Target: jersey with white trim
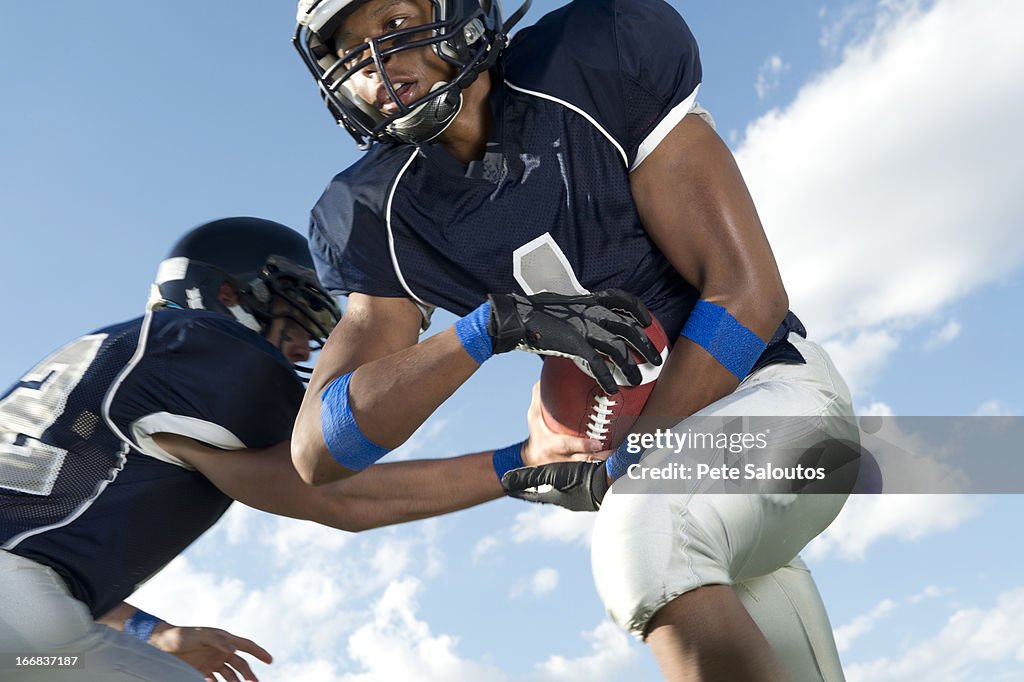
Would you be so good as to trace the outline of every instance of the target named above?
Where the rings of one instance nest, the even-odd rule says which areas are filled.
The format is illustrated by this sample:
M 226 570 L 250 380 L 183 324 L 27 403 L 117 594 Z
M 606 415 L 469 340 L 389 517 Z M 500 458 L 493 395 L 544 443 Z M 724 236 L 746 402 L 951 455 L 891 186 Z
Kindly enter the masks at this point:
M 677 337 L 699 294 L 677 273 L 643 228 L 630 188 L 629 173 L 679 119 L 695 107 L 701 71 L 697 45 L 682 17 L 662 0 L 576 0 L 519 32 L 490 76 L 492 123 L 484 159 L 463 166 L 440 145 L 375 145 L 361 160 L 334 178 L 311 213 L 310 244 L 321 281 L 335 292 L 404 298 L 464 315 L 480 304 L 488 293 L 625 289 L 639 296 L 657 317 L 671 338 Z M 790 315 L 758 365 L 777 359 L 803 360 L 783 338 L 797 319 Z
M 63 578 L 74 596 L 87 604 L 95 617 L 119 603 L 218 520 L 232 501 L 198 472 L 159 449 L 147 436 L 159 432 L 179 433 L 221 448 L 268 447 L 289 437 L 302 395 L 301 383 L 281 353 L 257 333 L 220 314 L 203 311 L 163 310 L 80 337 L 45 359 L 0 397 L 0 547 L 48 566 Z

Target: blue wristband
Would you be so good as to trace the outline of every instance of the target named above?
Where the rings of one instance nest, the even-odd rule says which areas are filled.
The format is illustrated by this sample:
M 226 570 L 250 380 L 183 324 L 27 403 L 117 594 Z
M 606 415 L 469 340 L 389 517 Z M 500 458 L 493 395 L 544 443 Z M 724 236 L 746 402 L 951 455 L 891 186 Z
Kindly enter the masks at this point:
M 157 624 L 163 621 L 159 618 L 141 610 L 137 609 L 134 614 L 125 621 L 123 628 L 125 633 L 132 635 L 144 642 L 148 641 Z
M 742 381 L 766 348 L 768 344 L 737 320 L 722 306 L 703 300 L 698 300 L 680 335 L 693 341 L 704 348 L 722 365 Z
M 519 443 L 496 450 L 492 458 L 492 462 L 499 481 L 503 478 L 504 474 L 513 469 L 519 468 L 524 466 L 521 456 L 524 443 Z
M 351 372 L 338 378 L 331 382 L 321 395 L 321 415 L 322 431 L 327 448 L 335 460 L 344 467 L 354 471 L 361 471 L 376 462 L 390 451 L 372 442 L 361 433 L 349 406 L 348 394 Z
M 606 461 L 606 469 L 608 474 L 613 482 L 625 474 L 630 466 L 639 462 L 643 454 L 643 450 L 633 453 L 629 452 L 628 445 L 628 440 L 622 442 L 616 450 Z
M 482 364 L 493 355 L 493 343 L 488 331 L 488 323 L 491 311 L 491 304 L 489 300 L 470 313 L 456 321 L 455 326 L 456 333 L 465 350 L 478 364 Z

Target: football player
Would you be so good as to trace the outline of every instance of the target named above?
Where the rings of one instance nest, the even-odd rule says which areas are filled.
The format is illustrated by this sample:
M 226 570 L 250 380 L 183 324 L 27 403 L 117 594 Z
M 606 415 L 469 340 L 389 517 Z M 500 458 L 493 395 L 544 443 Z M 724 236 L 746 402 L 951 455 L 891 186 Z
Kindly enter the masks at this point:
M 354 531 L 421 518 L 471 506 L 504 494 L 487 452 L 446 459 L 410 461 L 374 466 L 355 478 L 319 488 L 306 486 L 292 467 L 288 439 L 304 390 L 293 365 L 307 360 L 340 318 L 335 302 L 317 283 L 305 238 L 281 224 L 254 218 L 229 218 L 201 225 L 184 236 L 160 265 L 146 315 L 77 338 L 39 363 L 0 397 L 0 652 L 24 655 L 78 655 L 85 667 L 67 671 L 67 679 L 103 681 L 212 679 L 215 672 L 227 680 L 255 679 L 240 651 L 269 663 L 270 655 L 253 642 L 218 629 L 175 627 L 122 601 L 219 519 L 234 499 L 266 511 Z M 524 447 L 524 458 L 538 464 L 594 446 L 584 439 L 556 437 L 545 430 L 535 403 L 529 422 L 541 428 Z M 59 670 L 22 667 L 2 670 L 3 679 L 63 679 Z
M 506 20 L 493 0 L 299 0 L 295 43 L 333 117 L 367 154 L 332 180 L 311 214 L 310 241 L 319 274 L 327 289 L 349 295 L 349 311 L 321 354 L 296 425 L 293 457 L 312 479 L 331 480 L 395 447 L 487 358 L 469 332 L 485 312 L 487 292 L 584 294 L 593 289 L 621 288 L 639 297 L 675 341 L 644 414 L 653 415 L 765 415 L 839 417 L 829 437 L 849 437 L 842 423 L 852 412 L 850 393 L 823 349 L 807 340 L 804 327 L 792 311 L 775 260 L 740 172 L 697 97 L 702 72 L 697 43 L 680 15 L 663 0 L 575 0 L 508 39 L 525 6 Z M 639 458 L 620 448 L 603 463 L 580 462 L 523 468 L 513 453 L 494 461 L 509 489 L 519 495 L 541 483 L 549 490 L 531 498 L 599 512 L 593 545 L 595 580 L 605 604 L 615 621 L 651 645 L 667 680 L 843 680 L 827 616 L 809 573 L 796 553 L 836 517 L 847 496 L 624 495 L 607 486 Z M 417 331 L 437 305 L 464 317 L 454 333 L 417 344 Z M 366 457 L 353 459 L 342 445 L 357 439 Z

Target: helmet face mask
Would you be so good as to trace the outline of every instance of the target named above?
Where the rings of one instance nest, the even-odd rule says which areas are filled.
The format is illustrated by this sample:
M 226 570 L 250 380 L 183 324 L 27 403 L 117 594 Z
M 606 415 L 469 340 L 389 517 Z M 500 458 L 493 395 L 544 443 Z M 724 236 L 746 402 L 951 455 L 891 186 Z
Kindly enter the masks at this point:
M 275 319 L 287 318 L 307 331 L 313 349 L 321 348 L 341 315 L 337 304 L 317 279 L 306 241 L 302 236 L 284 225 L 256 218 L 228 218 L 200 225 L 181 238 L 161 264 L 150 294 L 149 308 L 203 309 L 227 315 L 265 337 Z M 226 283 L 234 292 L 230 302 L 224 301 L 223 288 Z
M 249 286 L 238 292 L 243 308 L 249 309 L 261 325 L 261 333 L 265 333 L 273 319 L 287 319 L 297 324 L 308 333 L 314 348 L 320 349 L 341 315 L 334 301 L 318 284 L 315 274 L 311 269 L 301 266 L 282 256 L 270 255 L 255 279 L 249 282 Z M 275 297 L 288 305 L 284 312 L 275 312 L 274 301 Z
M 496 0 L 430 0 L 432 17 L 428 23 L 397 29 L 372 38 L 338 56 L 334 51 L 332 36 L 348 13 L 361 3 L 348 0 L 300 0 L 298 25 L 292 42 L 319 85 L 321 95 L 338 123 L 350 133 L 363 150 L 374 141 L 418 144 L 431 141 L 446 129 L 461 109 L 462 92 L 483 72 L 491 68 L 506 45 L 508 25 L 503 25 L 500 7 Z M 451 66 L 454 73 L 450 80 L 433 83 L 427 93 L 408 103 L 401 101 L 385 67 L 388 58 L 399 52 L 429 47 L 442 61 Z M 372 64 L 397 110 L 385 114 L 360 97 L 351 86 L 352 77 Z

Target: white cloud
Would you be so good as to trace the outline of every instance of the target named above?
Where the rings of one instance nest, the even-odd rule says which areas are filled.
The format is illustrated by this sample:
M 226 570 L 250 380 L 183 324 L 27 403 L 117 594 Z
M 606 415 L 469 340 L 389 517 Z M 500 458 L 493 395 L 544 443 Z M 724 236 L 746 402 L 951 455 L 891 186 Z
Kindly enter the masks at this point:
M 590 643 L 593 653 L 577 658 L 568 658 L 561 656 L 553 656 L 537 666 L 535 675 L 529 677 L 530 682 L 600 682 L 616 679 L 629 679 L 628 675 L 624 678 L 620 676 L 636 653 L 637 647 L 621 629 L 610 621 L 604 621 L 593 630 L 582 634 Z
M 772 91 L 778 88 L 780 84 L 782 75 L 791 69 L 791 65 L 783 61 L 779 55 L 771 55 L 760 67 L 754 87 L 759 99 L 763 99 Z
M 823 24 L 819 38 L 819 44 L 824 50 L 835 52 L 848 43 L 858 35 L 862 37 L 869 32 L 873 24 L 872 20 L 874 5 L 873 0 L 853 0 L 835 8 L 836 14 L 830 14 L 828 7 L 823 5 L 818 12 Z
M 844 334 L 830 341 L 825 341 L 822 345 L 827 350 L 836 366 L 855 395 L 864 387 L 872 383 L 893 351 L 899 346 L 899 338 L 892 332 L 880 329 L 863 331 L 855 334 Z
M 472 558 L 474 563 L 478 563 L 483 559 L 485 555 L 491 552 L 501 544 L 495 535 L 488 535 L 477 542 L 472 552 Z
M 819 18 L 823 21 L 818 43 L 824 51 L 833 55 L 841 53 L 846 54 L 854 47 L 868 39 L 874 34 L 885 32 L 895 23 L 905 19 L 907 15 L 921 12 L 922 7 L 929 5 L 932 0 L 848 0 L 829 14 L 829 8 L 823 6 L 819 11 Z
M 847 48 L 840 64 L 802 88 L 792 105 L 769 113 L 750 125 L 736 155 L 755 199 L 787 283 L 793 308 L 803 317 L 815 338 L 834 340 L 831 349 L 841 356 L 840 345 L 851 348 L 842 368 L 854 375 L 857 386 L 868 381 L 898 344 L 900 330 L 937 313 L 941 308 L 1020 267 L 1024 259 L 1024 241 L 1017 235 L 1024 213 L 1024 193 L 1019 192 L 1019 161 L 1024 155 L 1024 135 L 1019 134 L 1019 121 L 1024 119 L 1024 79 L 1020 79 L 1021 47 L 1018 28 L 1024 24 L 1024 4 L 1013 0 L 939 0 L 927 11 L 915 2 L 884 2 L 877 5 L 870 36 Z
M 260 542 L 272 548 L 275 560 L 280 563 L 291 563 L 297 555 L 304 557 L 312 555 L 320 556 L 326 553 L 333 553 L 345 547 L 353 538 L 353 534 L 324 526 L 310 521 L 302 521 L 289 518 L 266 515 L 266 520 Z
M 532 591 L 534 595 L 542 595 L 551 592 L 557 588 L 559 580 L 559 574 L 557 570 L 553 568 L 547 567 L 538 570 L 532 577 L 530 582 Z
M 917 494 L 852 495 L 832 525 L 809 544 L 802 554 L 806 559 L 813 560 L 836 558 L 848 561 L 863 560 L 869 547 L 885 538 L 903 541 L 917 541 L 926 536 L 956 528 L 979 512 L 982 503 L 975 497 L 959 495 Z
M 848 623 L 834 629 L 833 633 L 839 652 L 845 652 L 850 650 L 854 641 L 865 634 L 871 632 L 880 621 L 891 616 L 898 606 L 898 602 L 891 599 L 884 599 L 867 612 L 856 617 Z M 919 592 L 911 595 L 902 600 L 905 604 L 914 605 L 920 604 L 926 600 L 941 597 L 949 594 L 952 590 L 944 589 L 934 585 L 929 585 Z
M 250 530 L 259 523 L 258 519 L 269 516 L 262 512 L 240 503 L 233 503 L 228 510 L 214 528 L 213 533 L 223 533 L 228 545 L 238 545 L 250 540 Z
M 931 638 L 906 647 L 901 655 L 847 666 L 845 671 L 849 682 L 917 682 L 922 679 L 931 682 L 959 682 L 976 679 L 999 679 L 999 675 L 1018 673 L 1009 679 L 1019 679 L 1020 664 L 1024 659 L 1024 588 L 1015 588 L 999 595 L 994 606 L 986 611 L 978 608 L 960 609 L 952 615 L 938 634 Z
M 834 636 L 839 653 L 849 650 L 854 640 L 872 630 L 879 621 L 891 613 L 896 608 L 896 602 L 886 599 L 879 603 L 868 612 L 856 617 L 848 623 L 834 629 Z
M 481 680 L 505 681 L 506 676 L 491 665 L 460 658 L 457 653 L 458 638 L 443 634 L 434 635 L 428 623 L 418 619 L 416 613 L 418 607 L 417 594 L 422 588 L 421 580 L 407 577 L 390 585 L 374 607 L 372 621 L 362 626 L 348 639 L 348 656 L 362 666 L 362 672 L 348 674 L 340 678 L 341 682 L 393 682 L 397 680 L 415 680 L 419 682 L 477 682 Z
M 351 630 L 356 611 L 346 604 L 345 585 L 332 575 L 312 566 L 302 566 L 276 580 L 257 586 L 233 577 L 222 577 L 197 569 L 186 557 L 178 557 L 131 598 L 130 602 L 175 624 L 219 627 L 253 640 L 268 650 L 278 663 L 285 665 L 324 656 L 344 645 L 346 632 Z M 253 662 L 254 669 L 259 676 L 263 664 Z M 311 621 L 319 624 L 315 630 L 308 627 Z
M 382 589 L 414 568 L 418 574 L 427 577 L 437 576 L 443 565 L 443 555 L 440 548 L 441 528 L 439 519 L 422 520 L 410 525 L 378 529 L 361 533 L 351 533 L 309 522 L 263 514 L 264 523 L 258 530 L 262 544 L 272 550 L 267 558 L 280 569 L 294 570 L 303 566 L 331 566 L 331 574 L 342 578 L 349 586 L 349 595 L 367 596 Z
M 894 412 L 891 406 L 884 402 L 877 401 L 869 404 L 864 408 L 857 411 L 860 416 L 875 417 L 889 417 L 894 416 Z
M 559 543 L 589 546 L 597 514 L 591 513 L 573 512 L 554 505 L 530 505 L 523 511 L 516 513 L 510 531 L 502 536 L 488 535 L 479 540 L 473 548 L 472 557 L 474 563 L 479 563 L 510 539 L 513 544 L 536 543 Z
M 159 574 L 145 584 L 129 598 L 130 603 L 178 625 L 211 625 L 220 621 L 224 609 L 230 609 L 232 604 L 238 604 L 245 598 L 247 587 L 242 580 L 229 576 L 221 577 L 195 569 L 190 560 L 184 556 L 179 556 L 171 561 Z
M 416 578 L 406 578 L 391 584 L 374 607 L 371 621 L 359 628 L 348 640 L 348 655 L 363 669 L 337 678 L 342 682 L 392 682 L 396 680 L 415 680 L 419 682 L 502 682 L 513 679 L 523 679 L 529 682 L 606 682 L 619 679 L 635 655 L 639 645 L 633 643 L 625 632 L 609 621 L 604 621 L 591 631 L 581 634 L 590 645 L 590 653 L 574 658 L 555 655 L 535 665 L 533 671 L 523 678 L 511 678 L 489 662 L 462 658 L 458 652 L 459 638 L 445 634 L 435 634 L 429 624 L 418 617 L 418 595 L 424 584 Z
M 356 627 L 370 620 L 375 602 L 411 570 L 424 577 L 437 576 L 443 564 L 438 520 L 428 520 L 405 527 L 388 528 L 360 534 L 354 534 L 251 510 L 240 513 L 249 523 L 244 543 L 231 547 L 229 559 L 210 551 L 223 545 L 224 538 L 240 536 L 238 530 L 216 530 L 170 564 L 132 597 L 131 602 L 176 624 L 219 627 L 254 640 L 273 654 L 276 662 L 269 668 L 254 662 L 254 670 L 262 679 L 284 679 L 282 671 L 294 668 L 311 671 L 309 676 L 295 679 L 338 680 L 336 670 L 351 663 L 341 653 Z M 232 570 L 231 559 L 245 562 L 246 571 Z M 196 562 L 206 559 L 210 568 L 199 568 Z
M 264 537 L 264 542 L 244 542 L 233 553 L 247 563 L 258 557 L 267 559 L 243 578 L 218 574 L 223 564 L 212 561 L 217 573 L 199 567 L 190 556 L 206 557 L 203 549 L 177 558 L 133 596 L 131 602 L 176 624 L 219 627 L 256 641 L 276 657 L 271 667 L 249 659 L 260 679 L 298 679 L 337 682 L 390 682 L 401 679 L 423 682 L 503 682 L 512 679 L 483 656 L 460 656 L 458 635 L 438 631 L 419 614 L 418 596 L 427 579 L 440 571 L 438 540 L 443 533 L 430 522 L 417 524 L 417 529 L 387 529 L 351 536 L 344 542 L 315 549 L 317 535 L 304 524 L 254 512 L 247 537 Z M 617 626 L 607 622 L 582 635 L 591 651 L 580 657 L 551 656 L 534 665 L 524 679 L 541 682 L 583 681 L 604 682 L 617 679 L 637 648 Z M 559 570 L 544 566 L 524 580 L 521 588 L 540 598 L 555 593 L 560 582 Z M 227 531 L 211 535 L 200 542 L 222 543 Z M 577 640 L 572 636 L 557 649 L 571 648 Z
M 275 662 L 272 674 L 264 673 L 260 675 L 260 680 L 301 680 L 309 682 L 326 682 L 337 679 L 340 675 L 338 669 L 331 661 L 323 659 L 313 659 L 295 663 L 285 663 L 279 666 Z
M 925 350 L 932 350 L 948 344 L 958 338 L 962 330 L 961 324 L 955 320 L 951 320 L 941 328 L 932 332 L 929 336 L 924 345 Z
M 519 543 L 538 541 L 589 544 L 597 514 L 574 512 L 551 505 L 541 506 L 537 505 L 517 514 L 512 528 L 511 535 L 514 542 Z
M 953 591 L 948 588 L 941 588 L 935 585 L 929 585 L 920 592 L 912 595 L 906 598 L 907 603 L 912 604 L 917 604 L 928 599 L 938 598 L 949 594 Z
M 992 399 L 984 402 L 975 409 L 973 416 L 1018 416 L 1019 412 L 997 399 Z
M 440 446 L 446 431 L 449 426 L 449 420 L 438 417 L 427 421 L 403 444 L 390 453 L 386 461 L 398 461 L 412 459 L 432 458 L 452 456 L 454 453 L 448 448 L 444 448 Z
M 558 587 L 559 581 L 559 571 L 550 567 L 544 567 L 536 571 L 526 579 L 522 579 L 516 582 L 511 588 L 509 592 L 509 596 L 514 598 L 522 595 L 527 592 L 534 597 L 538 597 L 552 592 Z

